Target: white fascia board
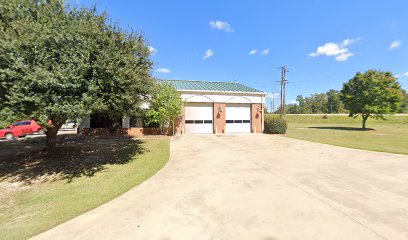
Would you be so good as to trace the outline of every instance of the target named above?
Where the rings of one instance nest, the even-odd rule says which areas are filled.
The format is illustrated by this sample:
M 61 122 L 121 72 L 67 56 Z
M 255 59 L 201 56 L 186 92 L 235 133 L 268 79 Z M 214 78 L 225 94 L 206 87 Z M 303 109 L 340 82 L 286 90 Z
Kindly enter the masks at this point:
M 220 94 L 237 95 L 244 95 L 248 96 L 249 95 L 266 96 L 266 93 L 262 92 L 245 92 L 223 91 L 219 91 L 201 90 L 188 90 L 178 89 L 176 90 L 182 93 L 200 94 L 204 93 L 213 94 Z
M 230 94 L 214 93 L 194 92 L 190 92 L 188 93 L 182 93 L 181 96 L 184 102 L 208 102 L 213 103 L 211 102 L 224 103 L 244 103 L 248 104 L 253 103 L 263 103 L 264 99 L 263 95 L 259 95 L 239 94 Z

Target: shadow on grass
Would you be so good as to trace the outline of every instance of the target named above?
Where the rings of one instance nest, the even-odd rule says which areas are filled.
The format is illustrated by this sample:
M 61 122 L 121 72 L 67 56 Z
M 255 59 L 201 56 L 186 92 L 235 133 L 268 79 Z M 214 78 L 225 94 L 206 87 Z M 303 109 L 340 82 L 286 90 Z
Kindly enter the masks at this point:
M 329 126 L 326 126 L 322 127 L 308 127 L 314 129 L 332 130 L 336 130 L 353 131 L 374 131 L 374 129 L 370 128 L 364 128 L 366 129 L 361 128 L 351 127 L 343 127 Z
M 133 160 L 145 151 L 142 146 L 142 141 L 126 137 L 116 138 L 104 138 L 100 139 L 92 138 L 78 139 L 72 138 L 58 145 L 55 151 L 50 152 L 44 151 L 39 151 L 11 156 L 0 160 L 0 180 L 5 179 L 14 182 L 22 182 L 26 184 L 30 184 L 36 181 L 44 182 L 59 179 L 64 179 L 69 182 L 76 178 L 84 176 L 91 177 L 97 173 L 105 169 L 107 165 L 118 164 L 125 164 Z

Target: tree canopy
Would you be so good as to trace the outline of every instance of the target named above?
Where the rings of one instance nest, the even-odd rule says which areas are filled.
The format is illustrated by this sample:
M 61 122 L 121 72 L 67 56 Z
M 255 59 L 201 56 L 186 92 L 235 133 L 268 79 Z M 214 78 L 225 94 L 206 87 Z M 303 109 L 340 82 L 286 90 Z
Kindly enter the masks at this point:
M 146 116 L 148 120 L 148 124 L 151 123 L 158 123 L 162 133 L 165 128 L 172 126 L 173 136 L 175 133 L 175 125 L 178 120 L 182 114 L 182 103 L 181 95 L 174 87 L 166 83 L 162 83 L 157 85 L 155 92 L 152 97 L 149 108 L 147 111 Z
M 93 113 L 102 113 L 108 116 L 125 115 L 137 110 L 141 102 L 146 100 L 154 85 L 151 75 L 152 63 L 149 58 L 150 51 L 142 34 L 122 29 L 110 21 L 106 13 L 98 14 L 95 8 L 71 8 L 65 5 L 62 0 L 44 0 L 36 1 L 14 0 L 0 0 L 0 111 L 5 112 L 17 119 L 33 119 L 43 126 L 47 135 L 47 146 L 51 148 L 56 145 L 56 134 L 64 122 L 68 119 L 73 119 Z
M 392 113 L 396 112 L 400 107 L 402 101 L 403 95 L 400 85 L 396 78 L 394 78 L 391 72 L 387 72 L 374 70 L 369 70 L 364 73 L 359 72 L 351 79 L 343 85 L 341 98 L 344 102 L 345 108 L 349 111 L 349 115 L 353 117 L 362 116 L 362 128 L 366 129 L 366 122 L 369 117 L 383 118 L 383 114 Z
M 399 111 L 398 109 L 398 113 L 408 113 L 408 94 L 406 90 L 402 89 L 403 97 L 403 98 Z
M 286 113 L 293 114 L 310 114 L 333 113 L 341 113 L 345 112 L 343 104 L 340 98 L 340 92 L 332 89 L 325 93 L 319 93 L 313 94 L 308 97 L 303 97 L 302 95 L 298 95 L 296 99 L 297 103 L 291 104 L 286 105 Z

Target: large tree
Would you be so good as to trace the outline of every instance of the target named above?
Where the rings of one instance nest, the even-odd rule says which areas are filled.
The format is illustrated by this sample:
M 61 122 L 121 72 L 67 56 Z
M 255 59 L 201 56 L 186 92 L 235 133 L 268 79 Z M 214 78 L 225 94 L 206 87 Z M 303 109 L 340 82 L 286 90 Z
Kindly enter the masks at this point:
M 132 31 L 127 31 L 110 22 L 105 13 L 98 14 L 94 8 L 83 8 L 77 9 L 66 6 L 62 0 L 40 0 L 36 1 L 16 0 L 0 0 L 0 110 L 6 110 L 19 118 L 28 118 L 36 120 L 45 129 L 47 147 L 51 149 L 56 146 L 56 135 L 61 126 L 68 119 L 73 119 L 93 113 L 102 113 L 108 116 L 127 115 L 136 110 L 142 101 L 146 99 L 154 84 L 151 75 L 152 63 L 149 59 L 150 51 L 143 37 L 139 34 Z
M 383 114 L 392 113 L 396 112 L 399 108 L 402 100 L 402 93 L 400 85 L 396 78 L 392 74 L 391 72 L 387 72 L 374 70 L 368 70 L 367 72 L 363 73 L 358 72 L 353 78 L 343 85 L 342 93 L 341 97 L 347 110 L 349 111 L 349 115 L 352 117 L 362 116 L 362 128 L 366 129 L 366 122 L 369 117 L 383 118 Z

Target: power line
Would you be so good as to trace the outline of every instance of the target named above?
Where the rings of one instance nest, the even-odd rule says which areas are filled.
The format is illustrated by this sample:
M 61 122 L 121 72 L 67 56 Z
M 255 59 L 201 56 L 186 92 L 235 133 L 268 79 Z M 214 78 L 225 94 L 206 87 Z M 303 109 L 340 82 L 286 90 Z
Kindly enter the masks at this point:
M 271 99 L 271 113 L 274 113 L 275 111 L 275 98 L 277 95 L 277 93 L 275 92 L 273 92 L 269 94 L 269 98 Z
M 286 78 L 286 73 L 289 72 L 287 67 L 285 64 L 284 66 L 277 68 L 280 69 L 281 69 L 281 80 L 276 82 L 280 83 L 280 88 L 281 86 L 280 93 L 280 103 L 281 105 L 280 110 L 280 114 L 282 118 L 285 113 L 285 107 L 286 89 L 286 85 L 289 81 Z

